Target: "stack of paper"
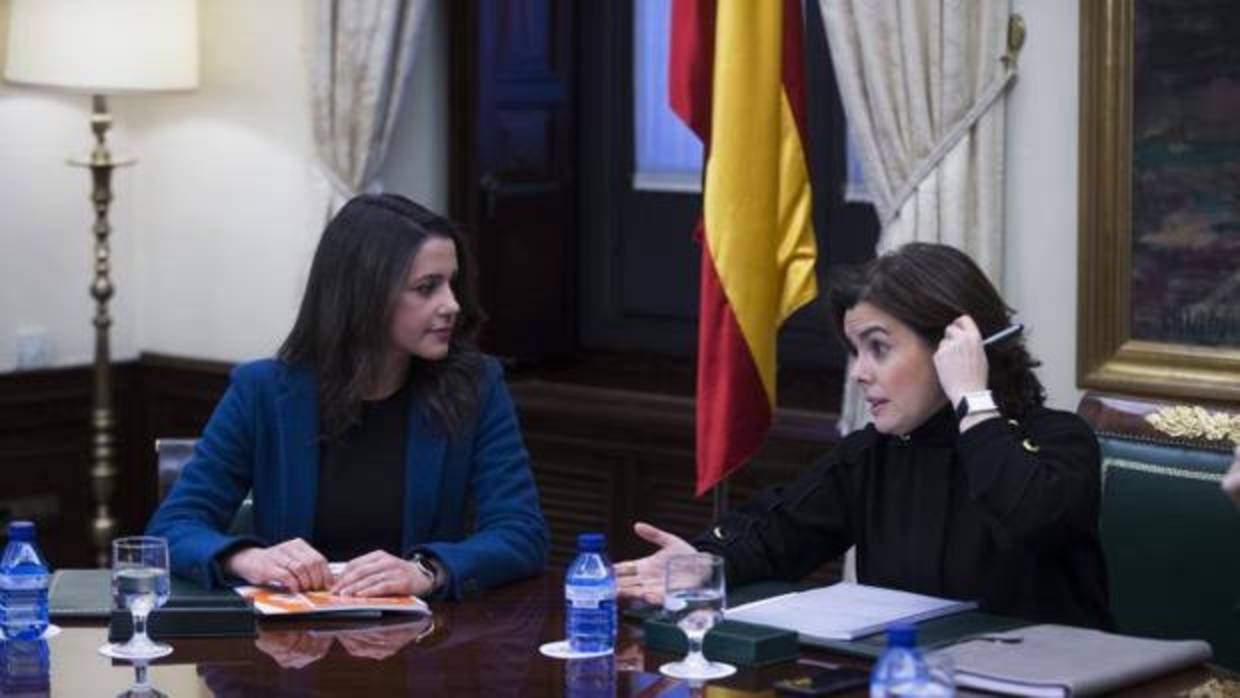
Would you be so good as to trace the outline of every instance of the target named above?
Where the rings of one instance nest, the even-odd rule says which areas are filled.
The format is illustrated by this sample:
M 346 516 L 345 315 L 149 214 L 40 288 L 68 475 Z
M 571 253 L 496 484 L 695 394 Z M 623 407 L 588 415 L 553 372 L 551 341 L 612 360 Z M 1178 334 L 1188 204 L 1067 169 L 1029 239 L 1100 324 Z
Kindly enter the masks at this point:
M 843 582 L 830 586 L 773 597 L 727 610 L 724 615 L 729 619 L 796 631 L 803 643 L 826 640 L 851 640 L 881 631 L 890 624 L 901 622 L 916 622 L 976 608 L 976 603 L 945 599 L 878 587 Z

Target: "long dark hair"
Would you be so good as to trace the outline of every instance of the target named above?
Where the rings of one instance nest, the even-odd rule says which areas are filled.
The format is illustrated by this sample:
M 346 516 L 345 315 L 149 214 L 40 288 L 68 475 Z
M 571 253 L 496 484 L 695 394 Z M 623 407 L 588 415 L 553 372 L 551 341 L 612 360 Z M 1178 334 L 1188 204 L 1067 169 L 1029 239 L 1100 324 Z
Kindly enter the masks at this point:
M 891 315 L 912 329 L 933 350 L 943 338 L 946 327 L 961 315 L 970 315 L 984 337 L 1009 326 L 1013 314 L 991 282 L 967 255 L 950 246 L 925 243 L 909 243 L 862 266 L 839 270 L 831 282 L 829 300 L 833 321 L 840 338 L 844 337 L 843 324 L 845 312 L 862 302 L 868 302 Z M 988 385 L 1005 416 L 1019 419 L 1032 409 L 1045 403 L 1045 390 L 1032 369 L 1040 365 L 1028 352 L 1023 334 L 986 347 L 989 366 Z
M 322 437 L 337 440 L 359 417 L 363 394 L 380 380 L 384 354 L 389 344 L 389 325 L 396 302 L 405 285 L 414 258 L 428 238 L 439 237 L 454 242 L 459 270 L 450 285 L 460 307 L 446 358 L 435 362 L 410 357 L 410 382 L 415 400 L 421 399 L 446 434 L 457 435 L 477 411 L 482 361 L 475 340 L 484 317 L 475 292 L 474 263 L 458 225 L 397 194 L 359 195 L 348 202 L 326 226 L 314 256 L 298 315 L 290 332 L 278 351 L 278 357 L 289 365 L 306 366 L 317 373 Z

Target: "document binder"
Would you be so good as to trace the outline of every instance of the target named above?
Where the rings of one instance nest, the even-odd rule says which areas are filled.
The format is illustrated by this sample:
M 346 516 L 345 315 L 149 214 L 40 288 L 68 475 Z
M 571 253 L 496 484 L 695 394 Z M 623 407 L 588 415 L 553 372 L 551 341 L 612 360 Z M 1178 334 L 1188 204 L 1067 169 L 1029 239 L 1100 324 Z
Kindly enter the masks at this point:
M 1206 661 L 1211 657 L 1211 646 L 1200 640 L 1173 641 L 1126 636 L 1083 628 L 1049 624 L 1031 626 L 1003 633 L 988 633 L 956 644 L 942 651 L 955 660 L 957 685 L 1005 694 L 1053 698 L 1095 695 L 1111 691 Z

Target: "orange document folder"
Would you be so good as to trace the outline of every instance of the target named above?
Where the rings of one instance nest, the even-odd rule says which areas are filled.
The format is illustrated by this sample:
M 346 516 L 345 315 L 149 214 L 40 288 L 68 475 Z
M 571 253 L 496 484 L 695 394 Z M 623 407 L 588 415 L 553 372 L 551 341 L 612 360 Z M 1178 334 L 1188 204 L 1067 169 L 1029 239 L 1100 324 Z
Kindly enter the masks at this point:
M 253 601 L 256 612 L 266 616 L 279 616 L 344 613 L 348 614 L 365 613 L 405 613 L 430 615 L 430 608 L 423 600 L 416 596 L 366 597 L 338 596 L 325 591 L 293 592 L 275 588 L 255 586 L 243 586 L 234 588 L 238 594 Z

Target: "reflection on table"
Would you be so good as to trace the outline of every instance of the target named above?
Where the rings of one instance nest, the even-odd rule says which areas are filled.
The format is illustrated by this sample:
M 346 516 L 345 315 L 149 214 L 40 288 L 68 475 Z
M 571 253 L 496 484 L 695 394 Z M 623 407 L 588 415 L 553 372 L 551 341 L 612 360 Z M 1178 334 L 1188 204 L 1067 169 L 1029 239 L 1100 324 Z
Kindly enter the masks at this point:
M 775 680 L 814 670 L 814 666 L 788 662 L 760 669 L 744 669 L 734 676 L 699 688 L 657 675 L 657 667 L 671 657 L 642 649 L 639 626 L 624 624 L 616 657 L 567 663 L 541 656 L 538 646 L 563 637 L 563 604 L 561 572 L 551 571 L 541 578 L 506 587 L 465 603 L 435 603 L 433 619 L 397 617 L 366 621 L 352 620 L 263 619 L 258 638 L 173 639 L 174 654 L 151 664 L 149 682 L 168 696 L 378 696 L 382 695 L 543 696 L 774 696 L 771 686 Z M 52 696 L 114 696 L 134 683 L 134 669 L 95 654 L 107 631 L 101 626 L 78 625 L 49 640 Z M 1125 691 L 1122 695 L 1140 696 L 1195 695 L 1234 695 L 1240 686 L 1217 670 L 1199 667 Z M 865 666 L 863 661 L 807 650 L 803 662 Z

